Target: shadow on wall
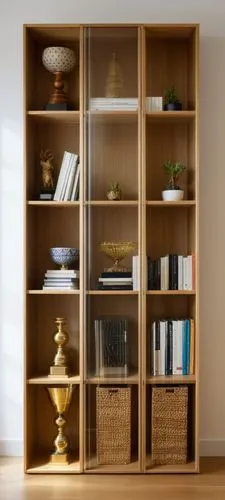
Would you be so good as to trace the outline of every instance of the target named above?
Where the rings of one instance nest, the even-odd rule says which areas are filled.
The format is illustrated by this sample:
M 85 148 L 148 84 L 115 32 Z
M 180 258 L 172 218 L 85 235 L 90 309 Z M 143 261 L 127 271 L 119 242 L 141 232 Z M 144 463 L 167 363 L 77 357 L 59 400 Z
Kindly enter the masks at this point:
M 1 61 L 5 61 L 4 77 L 0 84 L 0 94 L 4 97 L 1 104 L 0 121 L 0 250 L 0 380 L 0 454 L 21 454 L 22 433 L 23 383 L 23 286 L 22 282 L 23 274 L 22 241 L 23 232 L 22 227 L 23 212 L 22 191 L 22 110 L 21 58 L 18 53 L 8 50 L 7 55 L 7 60 L 4 52 L 5 46 L 1 43 L 0 54 Z M 11 46 L 22 46 L 22 33 L 12 33 Z
M 225 200 L 224 191 L 225 181 L 224 152 L 225 136 L 224 127 L 225 105 L 224 91 L 225 85 L 225 38 L 203 37 L 201 41 L 200 90 L 200 142 L 201 146 L 200 157 L 200 306 L 200 370 L 201 392 L 201 437 L 203 441 L 202 452 L 210 455 L 210 445 L 207 445 L 207 441 L 218 439 L 224 442 L 225 436 L 224 422 L 225 418 L 225 401 L 221 394 L 221 380 L 225 380 L 225 373 L 224 352 L 225 348 L 224 315 L 225 302 L 224 297 L 225 269 Z M 224 445 L 223 454 L 225 453 L 225 443 Z

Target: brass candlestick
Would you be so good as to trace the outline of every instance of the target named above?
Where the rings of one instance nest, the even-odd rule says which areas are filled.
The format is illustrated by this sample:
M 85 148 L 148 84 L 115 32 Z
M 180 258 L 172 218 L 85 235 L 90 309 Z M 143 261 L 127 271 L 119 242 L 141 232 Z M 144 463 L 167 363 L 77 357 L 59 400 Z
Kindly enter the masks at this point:
M 54 365 L 50 367 L 50 372 L 49 377 L 54 377 L 58 376 L 63 377 L 68 377 L 68 369 L 67 364 L 66 355 L 63 349 L 63 348 L 67 343 L 69 338 L 68 334 L 64 329 L 64 325 L 67 321 L 63 318 L 56 318 L 55 322 L 57 326 L 57 331 L 54 335 L 54 340 L 57 345 L 57 350 L 56 354 L 54 358 Z
M 58 414 L 55 422 L 58 428 L 58 434 L 54 441 L 55 448 L 55 452 L 51 456 L 51 462 L 55 464 L 65 464 L 65 465 L 69 463 L 67 451 L 68 449 L 68 441 L 63 431 L 66 422 L 65 418 L 65 414 L 69 408 L 72 396 L 73 388 L 71 384 L 70 386 L 66 387 L 55 387 L 47 388 L 51 401 Z

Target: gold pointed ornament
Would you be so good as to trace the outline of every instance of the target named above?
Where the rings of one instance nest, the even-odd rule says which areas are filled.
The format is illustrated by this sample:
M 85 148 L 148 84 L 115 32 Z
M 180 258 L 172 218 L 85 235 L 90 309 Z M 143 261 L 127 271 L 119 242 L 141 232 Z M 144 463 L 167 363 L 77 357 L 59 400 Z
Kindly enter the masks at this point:
M 68 410 L 72 398 L 73 386 L 69 385 L 68 387 L 51 387 L 47 388 L 50 400 L 58 415 L 55 421 L 58 428 L 58 433 L 54 441 L 55 448 L 55 452 L 50 456 L 50 461 L 54 464 L 62 464 L 66 465 L 69 463 L 68 454 L 68 440 L 64 432 L 64 427 L 66 423 L 65 414 Z
M 68 333 L 64 330 L 64 326 L 66 322 L 65 318 L 56 318 L 55 322 L 57 326 L 57 330 L 54 335 L 54 340 L 57 345 L 57 350 L 56 354 L 54 358 L 54 365 L 50 367 L 50 372 L 49 377 L 68 377 L 68 373 L 67 360 L 66 355 L 64 351 L 64 347 L 68 342 L 69 338 Z
M 123 85 L 123 81 L 122 72 L 115 52 L 113 52 L 111 62 L 110 60 L 109 67 L 106 82 L 105 96 L 109 98 L 116 98 L 121 97 Z

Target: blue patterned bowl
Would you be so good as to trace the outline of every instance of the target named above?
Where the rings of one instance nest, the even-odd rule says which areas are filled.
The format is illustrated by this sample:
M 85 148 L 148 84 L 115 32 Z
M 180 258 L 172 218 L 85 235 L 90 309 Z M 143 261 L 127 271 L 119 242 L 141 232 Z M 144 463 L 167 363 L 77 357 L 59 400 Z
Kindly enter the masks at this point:
M 70 265 L 79 258 L 79 249 L 75 248 L 57 247 L 53 247 L 55 248 L 50 248 L 50 254 L 52 259 L 54 263 L 60 265 L 62 270 L 63 269 L 67 269 L 69 265 Z

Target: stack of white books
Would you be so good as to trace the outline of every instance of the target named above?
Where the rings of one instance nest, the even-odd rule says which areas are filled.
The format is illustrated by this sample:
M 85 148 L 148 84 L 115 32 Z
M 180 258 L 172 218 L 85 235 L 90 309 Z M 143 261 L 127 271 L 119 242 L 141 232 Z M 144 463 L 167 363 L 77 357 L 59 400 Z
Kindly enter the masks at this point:
M 138 107 L 138 98 L 108 98 L 100 97 L 98 98 L 91 98 L 89 101 L 89 109 L 93 111 L 96 110 L 131 110 L 136 111 Z
M 47 270 L 45 274 L 43 289 L 49 290 L 52 289 L 69 289 L 74 290 L 79 289 L 79 270 Z
M 77 154 L 71 153 L 65 150 L 59 174 L 55 192 L 54 197 L 54 201 L 74 201 L 78 200 L 79 190 L 79 181 L 80 171 L 79 158 Z
M 163 98 L 162 96 L 160 97 L 146 97 L 146 111 L 162 111 L 163 109 Z

